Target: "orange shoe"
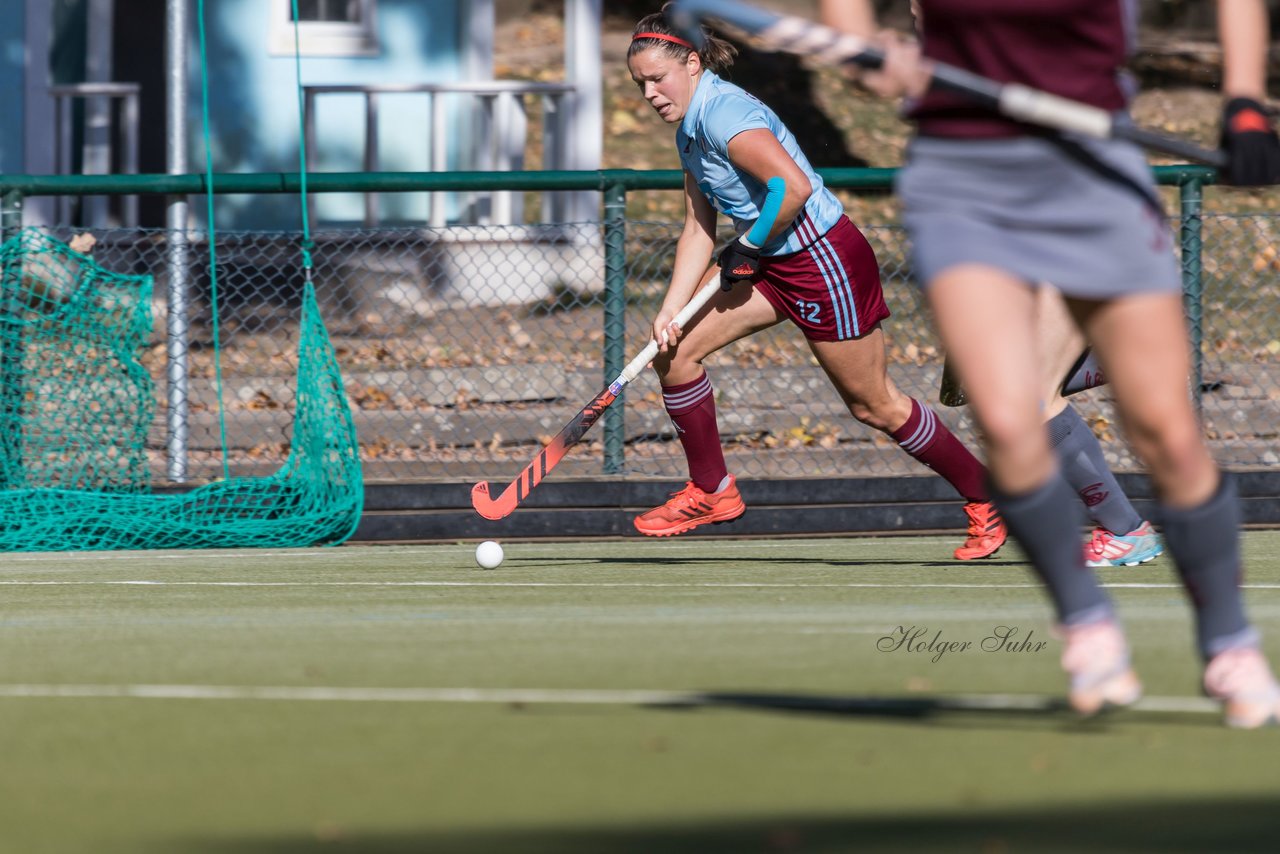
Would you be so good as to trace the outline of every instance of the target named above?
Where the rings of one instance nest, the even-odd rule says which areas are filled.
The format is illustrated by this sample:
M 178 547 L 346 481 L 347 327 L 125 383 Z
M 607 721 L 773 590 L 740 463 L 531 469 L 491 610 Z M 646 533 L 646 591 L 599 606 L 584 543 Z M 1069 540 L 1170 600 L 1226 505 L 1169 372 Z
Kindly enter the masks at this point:
M 954 555 L 955 559 L 964 561 L 988 557 L 995 554 L 1008 538 L 1007 530 L 992 502 L 971 502 L 964 505 L 964 509 L 969 520 L 967 532 L 968 536 L 963 545 L 955 550 Z
M 726 522 L 736 519 L 745 513 L 746 507 L 737 489 L 735 479 L 730 475 L 728 485 L 720 492 L 706 493 L 689 481 L 682 490 L 674 493 L 666 503 L 635 518 L 634 523 L 637 530 L 647 536 L 671 536 L 681 534 L 704 524 Z

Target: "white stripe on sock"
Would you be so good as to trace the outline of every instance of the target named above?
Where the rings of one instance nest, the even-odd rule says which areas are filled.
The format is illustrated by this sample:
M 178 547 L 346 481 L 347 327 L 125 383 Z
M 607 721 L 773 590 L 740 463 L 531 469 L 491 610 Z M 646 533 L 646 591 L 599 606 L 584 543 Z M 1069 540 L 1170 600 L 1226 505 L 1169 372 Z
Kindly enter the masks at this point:
M 933 439 L 937 430 L 937 418 L 935 414 L 929 407 L 920 406 L 921 420 L 912 436 L 899 443 L 902 448 L 910 454 L 914 454 L 929 444 Z
M 712 394 L 712 389 L 708 375 L 704 372 L 701 381 L 691 388 L 675 393 L 669 393 L 663 390 L 663 400 L 665 408 L 669 411 L 678 412 L 693 408 Z

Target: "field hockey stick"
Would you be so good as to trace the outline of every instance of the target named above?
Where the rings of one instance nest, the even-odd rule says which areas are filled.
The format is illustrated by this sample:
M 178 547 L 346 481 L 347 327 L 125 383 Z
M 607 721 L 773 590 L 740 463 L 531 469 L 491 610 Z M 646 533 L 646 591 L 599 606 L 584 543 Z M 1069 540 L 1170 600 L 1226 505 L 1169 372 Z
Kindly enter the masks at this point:
M 977 105 L 989 107 L 1010 118 L 1044 127 L 1103 139 L 1110 138 L 1126 140 L 1146 148 L 1223 169 L 1227 164 L 1226 153 L 1135 126 L 1128 117 L 1015 83 L 1003 84 L 960 68 L 935 62 L 930 85 L 966 96 Z M 698 44 L 702 43 L 698 20 L 711 17 L 752 35 L 767 49 L 803 56 L 811 56 L 829 64 L 852 64 L 869 69 L 880 69 L 884 58 L 881 50 L 862 39 L 803 18 L 775 13 L 732 0 L 676 0 L 671 15 L 672 23 Z
M 967 401 L 967 396 L 956 375 L 949 359 L 944 357 L 943 367 L 939 387 L 939 403 L 949 407 L 958 407 L 964 405 Z
M 1084 350 L 1068 369 L 1063 377 L 1058 391 L 1064 398 L 1108 383 L 1091 346 L 1085 346 Z M 949 407 L 958 407 L 967 404 L 967 395 L 956 375 L 949 359 L 945 358 L 939 385 L 939 402 Z
M 659 346 L 657 341 L 651 340 L 647 346 L 628 363 L 618 376 L 595 396 L 551 441 L 547 443 L 526 468 L 495 498 L 490 497 L 490 484 L 486 481 L 475 483 L 471 494 L 473 507 L 481 516 L 495 521 L 508 516 L 550 472 L 618 397 L 622 391 L 658 354 Z M 672 322 L 681 329 L 714 295 L 721 287 L 718 275 L 700 288 L 689 302 L 675 317 Z
M 659 343 L 652 339 L 647 346 L 549 442 L 514 481 L 510 483 L 496 499 L 491 497 L 489 482 L 482 481 L 472 487 L 472 503 L 475 510 L 486 519 L 497 520 L 510 514 L 564 457 L 617 398 L 623 390 L 658 354 Z M 779 214 L 784 192 L 774 192 L 776 180 L 780 188 L 786 188 L 779 178 L 772 178 L 767 183 L 769 190 L 757 220 L 751 227 L 749 236 L 758 237 L 760 246 L 767 239 Z M 672 321 L 681 330 L 708 302 L 721 287 L 720 276 L 714 276 L 704 284 Z

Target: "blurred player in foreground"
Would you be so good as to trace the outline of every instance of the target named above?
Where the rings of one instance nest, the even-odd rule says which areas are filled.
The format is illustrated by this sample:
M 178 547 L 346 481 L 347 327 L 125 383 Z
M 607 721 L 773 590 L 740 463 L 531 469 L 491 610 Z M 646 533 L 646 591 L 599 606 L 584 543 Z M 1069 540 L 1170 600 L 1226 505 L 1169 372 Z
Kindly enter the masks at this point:
M 1036 337 L 1041 353 L 1042 415 L 1047 424 L 1050 444 L 1058 459 L 1064 479 L 1081 500 L 1094 526 L 1084 545 L 1085 565 L 1093 567 L 1135 566 L 1149 562 L 1163 553 L 1163 543 L 1152 525 L 1139 514 L 1108 465 L 1101 444 L 1070 401 L 1069 396 L 1103 385 L 1105 376 L 1084 339 L 1059 291 L 1051 286 L 1042 284 L 1037 290 L 1035 311 Z M 949 406 L 963 406 L 967 399 L 949 362 L 944 367 L 940 401 Z
M 897 184 L 915 260 L 944 343 L 985 437 L 996 505 L 1049 591 L 1065 643 L 1062 663 L 1070 678 L 1069 700 L 1081 714 L 1136 702 L 1142 689 L 1130 664 L 1128 643 L 1111 603 L 1083 561 L 1077 538 L 1081 507 L 1058 469 L 1043 423 L 1034 322 L 1036 282 L 1052 281 L 1067 297 L 1111 384 L 1128 438 L 1153 477 L 1165 539 L 1194 609 L 1205 693 L 1223 702 L 1228 725 L 1250 728 L 1280 720 L 1280 690 L 1244 611 L 1241 594 L 1240 507 L 1233 480 L 1219 470 L 1206 447 L 1186 386 L 1190 363 L 1178 274 L 1167 224 L 1143 153 L 1130 144 L 1039 132 L 948 94 L 928 91 L 929 60 L 946 62 L 1004 82 L 1014 81 L 1108 110 L 1125 110 L 1129 96 L 1121 72 L 1133 31 L 1133 5 L 1122 0 L 1069 0 L 1011 5 L 1007 0 L 919 0 L 923 37 L 919 45 L 876 31 L 868 0 L 822 0 L 826 21 L 879 42 L 887 53 L 884 71 L 864 77 L 867 86 L 882 95 L 909 95 L 917 131 Z M 1280 177 L 1280 143 L 1263 108 L 1268 22 L 1263 0 L 1219 0 L 1219 22 L 1225 62 L 1222 142 L 1230 160 L 1225 177 L 1235 185 L 1275 183 Z
M 676 142 L 685 174 L 686 214 L 667 294 L 651 328 L 661 350 L 654 362 L 667 408 L 689 461 L 690 482 L 666 503 L 635 518 L 635 527 L 646 536 L 668 536 L 739 517 L 746 509 L 725 462 L 718 429 L 713 390 L 702 360 L 734 341 L 788 319 L 803 331 L 811 350 L 856 419 L 891 436 L 909 454 L 944 477 L 967 501 L 968 539 L 954 554 L 961 560 L 990 556 L 1004 543 L 1007 532 L 988 500 L 985 468 L 949 431 L 933 410 L 902 393 L 887 375 L 884 336 L 879 324 L 887 317 L 875 255 L 772 110 L 717 74 L 731 65 L 736 49 L 708 33 L 704 47 L 697 51 L 658 13 L 643 18 L 635 27 L 627 59 L 631 76 L 664 122 L 677 127 Z M 718 273 L 723 290 L 682 330 L 670 322 L 699 286 Z M 732 218 L 738 234 L 712 265 L 718 211 Z M 762 212 L 781 200 L 774 226 L 765 233 L 755 226 Z
M 1050 442 L 1065 480 L 1083 503 L 1088 517 L 1095 524 L 1085 544 L 1085 564 L 1094 567 L 1133 566 L 1152 561 L 1164 551 L 1162 541 L 1151 524 L 1138 513 L 1107 463 L 1099 441 L 1071 403 L 1067 396 L 1105 383 L 1105 377 L 1086 345 L 1059 291 L 1043 284 L 1036 294 L 1036 339 L 1042 351 L 1041 394 Z

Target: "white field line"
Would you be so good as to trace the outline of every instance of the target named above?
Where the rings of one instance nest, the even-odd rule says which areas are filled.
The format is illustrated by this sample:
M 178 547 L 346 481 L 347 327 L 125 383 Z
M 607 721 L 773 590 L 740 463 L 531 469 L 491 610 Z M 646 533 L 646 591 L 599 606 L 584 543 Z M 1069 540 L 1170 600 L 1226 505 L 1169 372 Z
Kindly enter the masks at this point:
M 452 581 L 204 581 L 127 580 L 0 580 L 0 587 L 47 586 L 141 586 L 174 587 L 317 588 L 334 587 L 409 588 L 417 587 L 458 588 L 686 588 L 881 589 L 1040 589 L 1039 582 L 991 584 L 981 583 L 894 583 L 860 582 L 835 583 L 825 582 L 523 582 L 504 581 L 482 582 Z M 1117 582 L 1101 584 L 1105 588 L 1125 589 L 1182 590 L 1182 585 L 1174 583 L 1139 583 Z M 1280 590 L 1280 583 L 1241 584 L 1245 590 Z
M 50 552 L 30 554 L 7 554 L 3 556 L 4 563 L 56 563 L 155 560 L 184 561 L 223 558 L 292 557 L 353 559 L 356 555 L 378 555 L 390 558 L 402 556 L 428 555 L 451 551 L 472 554 L 476 543 L 460 542 L 423 546 L 401 546 L 389 545 L 279 550 L 212 550 L 97 552 Z M 569 542 L 520 543 L 507 546 L 509 550 L 518 549 L 523 556 L 540 557 L 564 557 L 566 552 L 576 552 L 575 557 L 583 559 L 594 557 L 620 543 L 612 540 Z M 776 549 L 798 550 L 806 548 L 824 548 L 836 540 L 817 539 L 810 540 L 715 542 L 713 551 L 758 551 Z M 660 553 L 709 550 L 709 540 L 676 543 L 640 541 L 632 545 L 634 551 Z M 892 540 L 909 539 L 914 543 L 952 543 L 957 537 L 927 537 L 849 538 L 882 544 Z
M 6 565 L 19 563 L 56 564 L 121 561 L 148 561 L 207 562 L 220 558 L 299 557 L 320 560 L 334 558 L 350 560 L 372 555 L 388 560 L 453 552 L 470 556 L 476 545 L 472 540 L 453 543 L 410 546 L 393 545 L 360 545 L 331 548 L 303 548 L 268 551 L 260 549 L 98 552 L 73 552 L 11 553 L 0 556 L 0 563 Z M 904 540 L 919 544 L 955 545 L 956 535 L 901 536 L 892 537 L 856 536 L 833 538 L 722 541 L 718 540 L 666 541 L 658 543 L 642 540 L 631 542 L 606 539 L 577 541 L 519 542 L 508 545 L 508 551 L 530 558 L 566 558 L 588 560 L 625 543 L 640 558 L 650 553 L 664 555 L 672 553 L 714 551 L 718 553 L 781 550 L 800 552 L 807 549 L 829 550 L 835 542 L 865 542 L 879 546 Z M 1265 534 L 1271 532 L 1263 530 L 1248 534 Z
M 729 694 L 666 690 L 415 688 L 179 685 L 175 684 L 0 684 L 0 699 L 53 698 L 263 701 L 310 702 L 569 705 L 750 706 L 750 700 L 737 701 Z M 977 694 L 953 695 L 816 697 L 812 699 L 836 704 L 847 702 L 850 707 L 934 702 L 939 709 L 960 711 L 1047 710 L 1063 709 L 1063 699 L 1047 695 Z M 1204 697 L 1146 697 L 1130 708 L 1136 711 L 1167 713 L 1218 713 L 1221 705 Z M 801 706 L 807 697 L 798 694 L 794 699 Z

